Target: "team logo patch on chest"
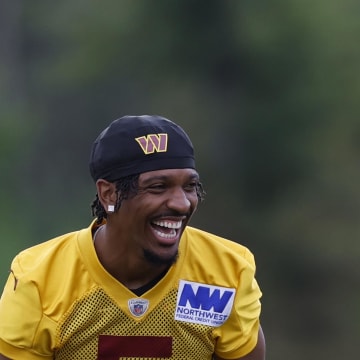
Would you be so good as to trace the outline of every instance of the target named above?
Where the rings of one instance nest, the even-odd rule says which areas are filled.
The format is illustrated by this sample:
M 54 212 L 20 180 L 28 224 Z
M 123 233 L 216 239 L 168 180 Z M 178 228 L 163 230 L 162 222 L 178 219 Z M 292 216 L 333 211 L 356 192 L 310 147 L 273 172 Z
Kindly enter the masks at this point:
M 207 325 L 215 327 L 221 326 L 226 321 L 230 314 L 233 304 L 235 293 L 235 289 L 216 286 L 181 280 L 180 279 L 175 315 L 175 320 L 192 323 Z
M 145 314 L 149 306 L 149 301 L 145 299 L 133 298 L 135 299 L 130 299 L 128 302 L 128 307 L 132 315 L 133 315 L 136 317 L 140 317 Z

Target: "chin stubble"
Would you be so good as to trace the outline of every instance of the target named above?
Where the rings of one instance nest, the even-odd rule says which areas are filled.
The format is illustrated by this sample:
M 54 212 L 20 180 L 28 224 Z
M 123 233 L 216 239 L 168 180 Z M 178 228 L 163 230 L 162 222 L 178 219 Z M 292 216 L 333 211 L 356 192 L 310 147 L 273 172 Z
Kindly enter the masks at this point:
M 144 256 L 147 261 L 154 265 L 165 265 L 170 266 L 174 264 L 177 261 L 179 253 L 178 254 L 178 250 L 173 256 L 165 258 L 158 255 L 148 250 L 144 249 Z

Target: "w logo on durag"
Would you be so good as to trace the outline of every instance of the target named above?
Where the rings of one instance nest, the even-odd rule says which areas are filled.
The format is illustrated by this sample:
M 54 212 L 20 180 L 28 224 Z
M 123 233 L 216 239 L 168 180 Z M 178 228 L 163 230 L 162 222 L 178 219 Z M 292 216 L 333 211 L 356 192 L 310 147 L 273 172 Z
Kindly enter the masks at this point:
M 155 152 L 167 152 L 168 134 L 164 133 L 160 133 L 158 134 L 150 134 L 136 138 L 135 139 L 139 144 L 145 155 L 146 154 L 151 154 Z

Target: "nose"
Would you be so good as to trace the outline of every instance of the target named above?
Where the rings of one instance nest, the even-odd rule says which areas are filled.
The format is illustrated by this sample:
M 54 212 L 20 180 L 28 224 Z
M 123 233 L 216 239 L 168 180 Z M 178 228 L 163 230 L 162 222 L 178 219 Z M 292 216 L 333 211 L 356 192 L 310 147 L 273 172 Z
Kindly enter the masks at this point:
M 188 213 L 191 208 L 191 202 L 188 195 L 185 190 L 181 188 L 177 188 L 169 194 L 169 197 L 167 201 L 167 207 L 170 209 L 183 214 Z

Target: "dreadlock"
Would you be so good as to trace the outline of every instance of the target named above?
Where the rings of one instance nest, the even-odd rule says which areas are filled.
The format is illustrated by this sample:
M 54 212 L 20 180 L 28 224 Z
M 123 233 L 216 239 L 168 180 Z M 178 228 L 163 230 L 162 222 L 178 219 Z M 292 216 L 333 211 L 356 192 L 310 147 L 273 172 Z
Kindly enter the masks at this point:
M 119 209 L 123 200 L 128 198 L 128 197 L 136 194 L 138 190 L 138 182 L 139 174 L 135 174 L 121 178 L 115 181 L 116 190 L 117 196 L 117 200 L 115 206 L 115 212 Z M 101 203 L 99 199 L 98 194 L 96 194 L 91 206 L 93 216 L 96 216 L 97 219 L 96 224 L 102 224 L 103 220 L 107 218 L 107 213 Z
M 197 182 L 196 188 L 196 192 L 199 202 L 202 202 L 205 198 L 206 193 L 201 182 Z
M 117 201 L 115 205 L 115 212 L 119 209 L 123 200 L 137 194 L 138 190 L 138 184 L 139 174 L 135 174 L 121 178 L 115 181 L 117 197 Z M 97 218 L 96 223 L 101 224 L 103 220 L 107 218 L 107 213 L 101 203 L 99 198 L 97 193 L 91 205 L 92 215 Z M 202 183 L 198 182 L 196 188 L 196 192 L 199 202 L 201 202 L 204 200 L 206 193 L 204 190 Z

